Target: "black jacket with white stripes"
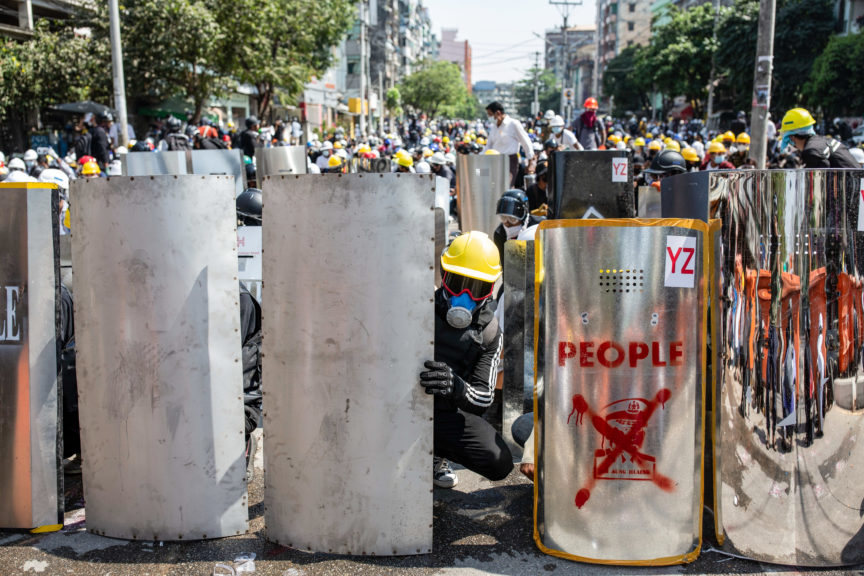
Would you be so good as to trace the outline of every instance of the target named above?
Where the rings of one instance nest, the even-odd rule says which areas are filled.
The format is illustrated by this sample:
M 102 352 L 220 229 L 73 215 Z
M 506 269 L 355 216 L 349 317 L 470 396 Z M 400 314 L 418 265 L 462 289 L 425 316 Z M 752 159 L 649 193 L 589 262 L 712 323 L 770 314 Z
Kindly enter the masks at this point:
M 447 323 L 446 316 L 449 306 L 446 292 L 441 288 L 435 292 L 435 339 L 434 356 L 436 361 L 447 363 L 466 384 L 464 397 L 449 399 L 435 396 L 435 409 L 451 411 L 458 409 L 478 415 L 482 415 L 492 402 L 503 338 L 498 322 L 494 315 L 496 304 L 490 297 L 474 310 L 472 325 L 465 329 L 455 329 Z

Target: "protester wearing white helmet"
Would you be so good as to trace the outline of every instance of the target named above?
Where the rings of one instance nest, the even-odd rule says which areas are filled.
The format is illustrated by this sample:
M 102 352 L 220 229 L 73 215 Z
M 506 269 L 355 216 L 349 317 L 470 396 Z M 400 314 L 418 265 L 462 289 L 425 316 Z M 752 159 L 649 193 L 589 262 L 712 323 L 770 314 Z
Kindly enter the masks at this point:
M 430 164 L 425 161 L 421 161 L 416 163 L 414 167 L 417 174 L 431 174 L 431 169 Z
M 14 171 L 21 171 L 26 173 L 27 169 L 26 165 L 22 159 L 16 157 L 9 161 L 8 166 L 10 172 L 10 176 Z
M 578 141 L 573 132 L 565 128 L 565 123 L 563 118 L 559 115 L 555 115 L 549 124 L 552 135 L 556 138 L 560 148 L 564 150 L 583 150 L 582 146 Z
M 37 179 L 27 174 L 25 170 L 18 169 L 12 170 L 10 168 L 10 171 L 6 178 L 2 181 L 5 183 L 19 183 L 30 182 L 34 183 L 37 182 Z
M 38 157 L 36 151 L 32 149 L 29 149 L 24 153 L 23 160 L 26 167 L 26 171 L 29 173 L 33 168 L 36 164 Z
M 447 163 L 450 167 L 455 167 L 456 163 L 456 156 L 452 153 L 448 153 L 444 155 L 445 159 Z
M 59 207 L 58 226 L 60 235 L 66 235 L 70 233 L 68 213 L 69 207 L 68 197 L 69 183 L 69 177 L 60 170 L 48 168 L 42 171 L 39 177 L 38 181 L 43 183 L 56 184 L 59 190 Z
M 323 171 L 329 168 L 328 162 L 333 150 L 333 146 L 332 142 L 328 141 L 324 141 L 321 145 L 320 150 L 320 154 L 316 161 L 316 165 Z

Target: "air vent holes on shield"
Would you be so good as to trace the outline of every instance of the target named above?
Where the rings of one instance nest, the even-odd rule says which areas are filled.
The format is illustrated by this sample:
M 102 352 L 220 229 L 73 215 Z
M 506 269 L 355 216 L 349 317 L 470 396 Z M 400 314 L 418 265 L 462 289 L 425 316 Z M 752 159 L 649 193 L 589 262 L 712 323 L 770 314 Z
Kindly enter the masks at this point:
M 639 293 L 644 292 L 644 269 L 627 269 L 609 268 L 609 269 L 599 269 L 599 287 L 607 293 Z

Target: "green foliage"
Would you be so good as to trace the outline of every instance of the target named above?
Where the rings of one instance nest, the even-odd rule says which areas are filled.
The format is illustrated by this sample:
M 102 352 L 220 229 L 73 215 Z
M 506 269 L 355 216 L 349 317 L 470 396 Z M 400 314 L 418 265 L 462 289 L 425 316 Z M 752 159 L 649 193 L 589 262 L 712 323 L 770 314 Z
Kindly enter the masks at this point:
M 635 76 L 648 80 L 656 90 L 667 96 L 685 95 L 688 100 L 696 102 L 698 108 L 701 101 L 705 98 L 711 70 L 712 59 L 717 46 L 713 39 L 714 15 L 713 6 L 709 3 L 683 11 L 675 10 L 671 11 L 672 17 L 669 22 L 652 30 L 651 44 L 636 59 Z
M 58 27 L 46 20 L 37 20 L 33 36 L 29 41 L 21 42 L 6 38 L 0 41 L 0 116 L 14 115 L 21 117 L 31 110 L 70 101 L 90 100 L 107 101 L 111 93 L 110 52 L 107 43 L 82 35 L 75 35 L 71 26 Z
M 864 34 L 851 34 L 846 36 L 836 36 L 831 39 L 823 53 L 815 61 L 806 90 L 811 102 L 819 104 L 828 116 L 859 114 L 864 110 L 864 77 L 860 74 L 864 67 Z
M 534 94 L 534 74 L 538 73 L 537 81 L 538 85 L 538 99 L 541 113 L 548 109 L 559 110 L 561 98 L 561 91 L 557 84 L 557 78 L 552 70 L 538 70 L 533 68 L 528 70 L 525 77 L 517 83 L 514 89 L 514 95 L 517 101 L 517 114 L 522 117 L 530 117 Z
M 629 111 L 636 111 L 644 109 L 649 105 L 647 94 L 650 90 L 650 83 L 646 83 L 645 78 L 635 73 L 641 59 L 645 54 L 645 49 L 638 46 L 631 46 L 621 51 L 619 55 L 609 61 L 603 76 L 603 93 L 614 97 L 614 107 L 613 114 L 619 115 Z
M 387 91 L 385 99 L 385 103 L 387 110 L 389 110 L 391 114 L 398 116 L 402 114 L 401 101 L 401 95 L 398 88 L 394 86 Z
M 283 102 L 298 97 L 311 76 L 322 76 L 334 61 L 331 49 L 348 32 L 356 17 L 356 0 L 317 0 L 313 2 L 302 0 L 207 0 L 213 7 L 213 11 L 219 21 L 225 23 L 226 42 L 222 54 L 221 68 L 240 82 L 253 85 L 257 88 L 259 113 L 266 116 L 276 94 Z
M 400 88 L 403 103 L 411 108 L 416 112 L 424 112 L 433 118 L 439 115 L 443 108 L 458 107 L 466 102 L 467 90 L 458 66 L 454 63 L 442 61 L 422 63 L 419 70 L 405 78 Z

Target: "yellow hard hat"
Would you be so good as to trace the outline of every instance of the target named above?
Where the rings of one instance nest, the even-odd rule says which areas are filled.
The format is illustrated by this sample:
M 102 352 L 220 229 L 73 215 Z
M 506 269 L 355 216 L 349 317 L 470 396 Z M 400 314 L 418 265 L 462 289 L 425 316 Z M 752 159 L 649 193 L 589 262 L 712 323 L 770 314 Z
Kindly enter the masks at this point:
M 623 140 L 626 144 L 631 138 L 631 136 L 629 134 L 625 134 L 623 138 Z
M 737 143 L 742 144 L 747 144 L 749 145 L 751 141 L 750 137 L 747 133 L 743 132 L 737 136 L 736 141 Z
M 726 149 L 724 145 L 720 142 L 712 142 L 708 144 L 707 153 L 722 154 L 726 153 Z
M 476 141 L 478 145 L 485 145 L 486 143 L 486 139 L 482 137 L 478 137 Z
M 486 282 L 492 283 L 498 280 L 502 273 L 499 250 L 485 232 L 473 231 L 456 237 L 441 257 L 441 265 L 443 270 L 447 272 Z
M 422 154 L 423 158 L 427 158 L 432 156 L 434 153 L 430 148 L 426 147 L 422 149 Z
M 328 162 L 328 167 L 331 168 L 339 167 L 343 164 L 340 157 L 336 155 L 333 155 L 329 157 Z
M 650 139 L 654 138 L 653 137 L 653 134 L 649 132 L 648 131 L 645 135 L 645 138 Z
M 731 131 L 727 131 L 727 132 L 723 134 L 721 139 L 724 141 L 729 141 L 734 142 L 736 138 L 734 133 Z
M 678 152 L 682 151 L 681 150 L 680 144 L 676 141 L 672 140 L 666 143 L 666 149 L 669 150 L 673 150 Z
M 699 162 L 699 157 L 695 149 L 689 147 L 685 147 L 680 151 L 685 160 L 689 162 Z
M 444 144 L 448 144 L 450 141 L 449 137 L 448 136 L 444 136 L 442 139 L 442 141 Z
M 814 125 L 815 121 L 810 113 L 806 109 L 800 108 L 795 108 L 786 112 L 781 123 L 780 132 L 783 133 L 789 132 Z
M 333 149 L 335 150 L 339 150 L 341 147 L 342 149 L 342 141 L 341 143 L 338 139 L 337 141 L 333 143 Z
M 648 145 L 649 150 L 659 151 L 661 150 L 663 145 L 662 144 L 659 140 L 652 140 Z
M 359 154 L 363 154 L 367 153 L 371 151 L 371 148 L 367 145 L 362 145 L 357 148 L 356 153 Z
M 398 156 L 397 163 L 400 166 L 409 168 L 413 167 L 414 163 L 413 157 L 407 154 Z
M 101 172 L 101 170 L 97 163 L 92 161 L 84 164 L 82 168 L 82 175 L 86 176 L 99 175 Z
M 671 141 L 672 143 L 673 139 L 671 137 L 667 136 L 667 137 L 663 139 L 663 143 L 668 146 Z
M 485 155 L 499 155 L 499 153 L 498 151 L 493 149 L 490 149 L 485 151 Z
M 635 147 L 644 147 L 645 145 L 645 139 L 642 137 L 638 137 L 634 140 L 633 145 Z
M 622 139 L 618 136 L 614 134 L 613 134 L 609 136 L 607 140 L 612 143 L 614 144 L 618 144 L 621 140 Z

